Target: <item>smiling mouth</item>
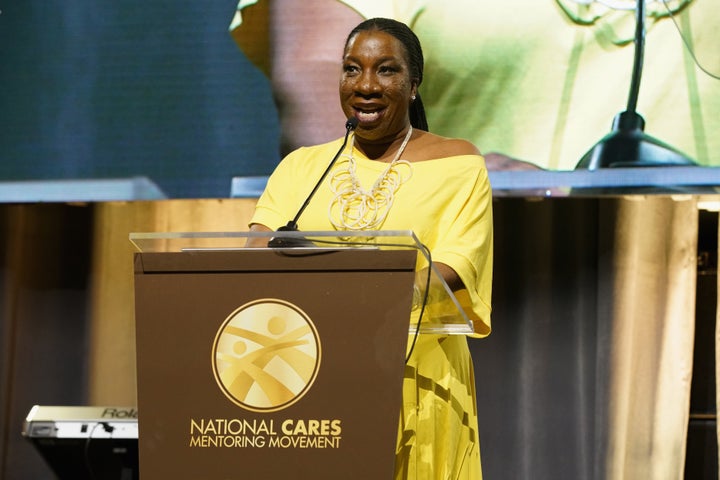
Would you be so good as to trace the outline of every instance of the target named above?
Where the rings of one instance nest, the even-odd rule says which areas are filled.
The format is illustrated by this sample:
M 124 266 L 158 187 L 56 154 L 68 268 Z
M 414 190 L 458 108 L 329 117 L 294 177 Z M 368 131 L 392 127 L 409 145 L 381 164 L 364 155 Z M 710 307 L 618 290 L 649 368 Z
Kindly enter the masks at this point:
M 369 123 L 374 122 L 380 119 L 383 115 L 384 109 L 370 110 L 362 110 L 355 108 L 355 115 L 358 119 L 360 123 Z

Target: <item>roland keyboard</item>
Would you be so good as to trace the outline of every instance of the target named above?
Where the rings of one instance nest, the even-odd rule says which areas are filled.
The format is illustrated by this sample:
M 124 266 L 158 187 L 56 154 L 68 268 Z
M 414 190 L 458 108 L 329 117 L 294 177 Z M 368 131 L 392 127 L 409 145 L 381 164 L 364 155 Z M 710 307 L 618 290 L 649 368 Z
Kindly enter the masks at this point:
M 32 407 L 24 422 L 22 435 L 30 441 L 59 479 L 85 480 L 98 479 L 134 480 L 138 478 L 138 451 L 137 444 L 138 434 L 137 411 L 135 407 L 89 406 L 43 406 L 37 405 Z

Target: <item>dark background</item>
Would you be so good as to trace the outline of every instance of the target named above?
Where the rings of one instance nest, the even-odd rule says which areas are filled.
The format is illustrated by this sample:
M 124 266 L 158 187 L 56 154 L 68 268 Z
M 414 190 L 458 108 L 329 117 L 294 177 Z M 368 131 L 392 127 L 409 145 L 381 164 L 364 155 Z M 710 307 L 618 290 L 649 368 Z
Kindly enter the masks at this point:
M 17 0 L 0 2 L 0 180 L 114 178 L 148 176 L 171 198 L 228 197 L 232 175 L 261 175 L 270 173 L 279 160 L 277 116 L 265 77 L 246 60 L 231 38 L 227 28 L 237 5 L 234 0 L 209 2 L 180 0 L 58 1 Z

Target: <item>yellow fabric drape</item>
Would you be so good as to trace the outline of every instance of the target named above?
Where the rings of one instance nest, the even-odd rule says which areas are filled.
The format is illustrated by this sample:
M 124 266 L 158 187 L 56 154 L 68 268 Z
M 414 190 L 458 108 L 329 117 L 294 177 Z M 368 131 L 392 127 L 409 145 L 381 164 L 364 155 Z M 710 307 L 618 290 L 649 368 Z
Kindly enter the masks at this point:
M 685 442 L 688 423 L 693 352 L 698 221 L 697 204 L 695 198 L 645 197 L 628 197 L 619 202 L 616 220 L 612 298 L 611 363 L 609 386 L 607 478 L 615 480 L 684 478 Z

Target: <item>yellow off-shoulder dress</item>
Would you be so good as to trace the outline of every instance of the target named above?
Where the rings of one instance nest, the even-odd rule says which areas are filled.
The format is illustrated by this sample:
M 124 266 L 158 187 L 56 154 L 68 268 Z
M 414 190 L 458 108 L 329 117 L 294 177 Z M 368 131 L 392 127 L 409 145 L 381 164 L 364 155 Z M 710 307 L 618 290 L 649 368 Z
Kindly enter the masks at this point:
M 475 155 L 466 155 L 411 163 L 411 176 L 399 188 L 381 230 L 412 230 L 432 254 L 433 261 L 449 265 L 458 273 L 466 288 L 455 293 L 474 325 L 476 338 L 490 334 L 490 310 L 492 267 L 492 196 L 483 157 Z M 397 442 L 396 479 L 482 479 L 474 372 L 465 335 L 421 335 L 406 366 L 403 388 L 403 402 Z M 284 158 L 269 180 L 266 190 L 258 201 L 256 211 L 251 221 L 276 230 L 293 218 L 341 145 L 341 139 L 324 145 L 299 149 Z M 333 196 L 327 177 L 298 221 L 299 230 L 307 231 L 334 230 L 327 213 Z M 357 169 L 356 173 L 363 187 L 369 188 L 387 167 L 386 163 L 369 160 L 355 149 L 353 153 Z

